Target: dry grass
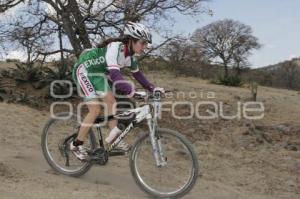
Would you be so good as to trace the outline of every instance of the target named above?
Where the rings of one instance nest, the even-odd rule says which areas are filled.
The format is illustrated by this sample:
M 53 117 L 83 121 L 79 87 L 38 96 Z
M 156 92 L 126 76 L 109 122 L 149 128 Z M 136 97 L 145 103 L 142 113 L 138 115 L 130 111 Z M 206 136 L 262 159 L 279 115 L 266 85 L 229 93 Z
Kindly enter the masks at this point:
M 220 119 L 209 121 L 202 121 L 196 118 L 181 121 L 169 118 L 161 121 L 161 125 L 178 130 L 185 134 L 193 143 L 199 156 L 201 169 L 201 177 L 192 192 L 184 198 L 191 199 L 215 199 L 219 198 L 228 199 L 236 198 L 240 199 L 271 199 L 275 198 L 298 199 L 300 195 L 300 156 L 299 151 L 288 151 L 281 145 L 290 138 L 289 134 L 279 133 L 278 141 L 274 139 L 274 143 L 259 143 L 254 135 L 248 132 L 247 120 L 239 120 L 228 121 Z M 0 103 L 0 132 L 0 161 L 0 185 L 1 197 L 8 198 L 61 198 L 80 197 L 83 193 L 85 198 L 148 198 L 136 186 L 130 176 L 127 157 L 115 158 L 111 159 L 108 166 L 101 168 L 95 167 L 86 175 L 81 178 L 76 179 L 54 174 L 46 163 L 41 154 L 40 143 L 41 128 L 49 115 L 49 111 L 38 111 L 21 105 Z M 207 99 L 207 92 L 215 92 L 216 98 L 212 100 L 227 103 L 227 109 L 230 113 L 237 101 L 247 101 L 252 94 L 248 87 L 236 88 L 209 84 L 205 81 L 196 78 L 184 77 L 174 78 L 171 74 L 149 73 L 147 75 L 151 81 L 170 90 L 182 91 L 186 93 L 193 91 L 199 96 L 193 99 L 187 99 L 193 103 Z M 300 94 L 294 91 L 264 87 L 259 87 L 258 94 L 258 100 L 264 103 L 266 108 L 265 117 L 261 120 L 253 122 L 258 126 L 264 126 L 263 132 L 268 134 L 268 127 L 284 123 L 288 125 L 299 124 L 300 112 Z M 171 100 L 183 100 L 182 96 Z M 186 109 L 182 108 L 180 112 L 185 113 Z M 293 134 L 294 140 L 300 137 Z M 16 174 L 11 177 L 12 172 Z M 129 142 L 134 138 L 130 137 Z

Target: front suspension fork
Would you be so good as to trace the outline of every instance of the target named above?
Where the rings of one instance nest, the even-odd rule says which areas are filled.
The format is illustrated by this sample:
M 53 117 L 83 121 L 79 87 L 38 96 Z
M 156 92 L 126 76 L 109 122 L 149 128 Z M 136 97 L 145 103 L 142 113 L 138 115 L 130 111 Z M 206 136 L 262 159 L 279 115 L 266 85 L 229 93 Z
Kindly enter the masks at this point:
M 150 119 L 148 119 L 148 123 L 150 134 L 150 139 L 152 146 L 153 154 L 156 164 L 157 168 L 158 167 L 166 166 L 167 164 L 167 160 L 164 155 L 162 146 L 160 137 L 159 136 L 156 131 L 157 126 L 155 122 Z

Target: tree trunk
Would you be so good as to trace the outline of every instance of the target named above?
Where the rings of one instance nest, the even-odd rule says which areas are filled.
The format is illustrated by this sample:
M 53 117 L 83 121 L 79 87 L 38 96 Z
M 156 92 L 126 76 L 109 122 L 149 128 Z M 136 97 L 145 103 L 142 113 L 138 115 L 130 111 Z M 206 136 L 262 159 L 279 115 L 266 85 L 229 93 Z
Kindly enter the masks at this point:
M 70 0 L 69 4 L 68 4 L 70 11 L 72 14 L 75 20 L 75 31 L 78 31 L 79 37 L 80 40 L 83 46 L 83 48 L 91 48 L 92 46 L 90 41 L 86 30 L 86 26 L 84 22 L 84 19 L 79 9 L 79 8 L 78 4 L 76 0 Z
M 62 34 L 61 26 L 59 26 L 58 29 L 58 34 L 59 32 L 58 36 L 60 49 L 61 51 L 60 50 L 61 61 L 59 70 L 61 70 L 60 72 L 62 73 L 59 73 L 64 75 L 66 73 L 67 65 L 65 64 L 64 55 L 63 47 Z M 61 76 L 60 78 L 62 78 Z
M 227 63 L 224 63 L 224 78 L 227 78 L 228 76 L 228 68 Z
M 75 30 L 73 28 L 73 24 L 71 20 L 69 18 L 69 14 L 67 13 L 63 13 L 62 16 L 63 27 L 67 36 L 74 50 L 76 57 L 79 57 L 80 54 L 83 49 L 82 48 L 80 44 L 81 43 L 79 39 L 76 37 Z
M 31 53 L 29 49 L 27 49 L 27 61 L 26 62 L 28 66 L 29 66 L 29 65 L 31 61 L 30 57 Z

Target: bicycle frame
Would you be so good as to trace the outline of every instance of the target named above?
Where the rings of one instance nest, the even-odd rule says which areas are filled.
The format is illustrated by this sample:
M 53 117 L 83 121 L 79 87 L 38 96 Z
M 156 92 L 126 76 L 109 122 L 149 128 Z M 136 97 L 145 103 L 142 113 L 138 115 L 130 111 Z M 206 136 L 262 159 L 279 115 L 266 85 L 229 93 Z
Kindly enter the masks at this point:
M 110 145 L 109 150 L 113 149 L 130 131 L 134 126 L 134 124 L 136 124 L 144 120 L 144 119 L 151 120 L 152 116 L 150 112 L 150 106 L 148 105 L 143 105 L 145 106 L 134 109 L 129 110 L 115 116 L 117 118 L 121 115 L 129 115 L 132 113 L 136 114 L 136 117 L 134 121 L 129 124 L 115 141 Z
M 108 151 L 109 152 L 111 152 L 115 147 L 130 131 L 135 125 L 136 124 L 146 119 L 147 121 L 148 126 L 150 134 L 149 134 L 153 152 L 156 164 L 158 167 L 167 165 L 166 160 L 164 157 L 163 151 L 159 135 L 156 133 L 157 123 L 157 118 L 159 118 L 161 114 L 161 108 L 160 95 L 153 99 L 153 103 L 152 105 L 154 109 L 152 117 L 150 105 L 148 104 L 144 105 L 144 106 L 133 109 L 128 110 L 114 116 L 116 118 L 117 118 L 123 115 L 129 115 L 133 113 L 135 114 L 135 119 L 127 126 L 113 143 L 109 146 Z M 99 134 L 100 139 L 99 141 L 101 147 L 104 147 L 101 130 L 99 126 L 97 129 L 100 135 Z

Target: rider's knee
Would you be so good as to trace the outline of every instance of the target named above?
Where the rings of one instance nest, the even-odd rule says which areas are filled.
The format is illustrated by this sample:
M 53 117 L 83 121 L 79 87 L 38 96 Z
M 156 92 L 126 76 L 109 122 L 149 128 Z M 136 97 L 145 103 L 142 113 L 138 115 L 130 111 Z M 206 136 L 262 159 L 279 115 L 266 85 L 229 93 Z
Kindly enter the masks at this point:
M 114 96 L 111 96 L 107 98 L 106 103 L 109 105 L 115 105 L 116 101 Z
M 93 109 L 89 110 L 89 114 L 91 114 L 95 116 L 95 117 L 99 115 L 101 112 L 101 111 L 100 107 L 96 107 L 96 105 Z

